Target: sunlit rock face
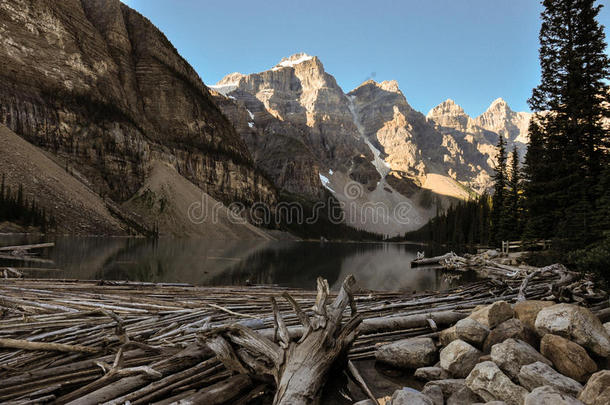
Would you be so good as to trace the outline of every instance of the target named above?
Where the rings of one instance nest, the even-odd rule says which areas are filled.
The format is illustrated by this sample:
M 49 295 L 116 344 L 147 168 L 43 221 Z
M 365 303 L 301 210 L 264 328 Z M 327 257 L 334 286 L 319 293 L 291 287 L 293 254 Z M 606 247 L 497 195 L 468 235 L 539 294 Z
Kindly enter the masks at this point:
M 89 0 L 35 1 L 16 0 L 0 2 L 0 121 L 24 138 L 52 153 L 63 166 L 72 168 L 95 191 L 118 202 L 128 200 L 143 183 L 146 169 L 151 161 L 160 160 L 170 164 L 181 174 L 212 196 L 222 201 L 266 202 L 273 203 L 276 199 L 275 187 L 254 165 L 246 144 L 212 100 L 208 90 L 192 67 L 180 55 L 164 35 L 145 18 L 118 0 Z
M 227 76 L 211 88 L 219 93 L 217 101 L 225 114 L 229 117 L 248 144 L 256 161 L 274 180 L 278 186 L 289 191 L 314 196 L 321 196 L 321 185 L 318 174 L 331 170 L 346 172 L 355 180 L 366 186 L 374 185 L 381 178 L 372 164 L 373 154 L 361 138 L 353 119 L 348 100 L 334 78 L 326 72 L 319 59 L 305 54 L 297 54 L 284 59 L 267 71 L 246 75 L 235 73 Z
M 465 153 L 464 158 L 472 163 L 478 164 L 488 172 L 495 165 L 496 153 L 496 147 L 499 135 L 504 138 L 509 152 L 516 146 L 522 160 L 525 153 L 527 144 L 529 140 L 528 133 L 528 127 L 532 114 L 525 112 L 514 112 L 502 98 L 493 101 L 485 112 L 476 118 L 471 118 L 452 100 L 447 100 L 435 107 L 428 113 L 427 117 L 435 126 L 438 131 L 455 139 L 456 143 L 460 144 Z M 474 147 L 475 151 L 466 149 Z M 479 159 L 485 157 L 485 162 Z M 470 143 L 471 147 L 465 145 Z
M 413 205 L 410 225 L 396 224 L 384 227 L 353 223 L 366 229 L 393 234 L 416 228 L 428 219 L 438 205 L 445 206 L 453 198 L 464 199 L 490 188 L 497 136 L 505 136 L 510 144 L 520 144 L 526 137 L 528 114 L 512 112 L 503 101 L 495 101 L 487 112 L 475 119 L 470 118 L 461 107 L 450 99 L 431 110 L 427 117 L 411 107 L 396 81 L 377 82 L 368 80 L 347 94 L 338 86 L 334 77 L 327 73 L 318 57 L 302 54 L 296 54 L 284 59 L 268 70 L 252 74 L 231 73 L 211 87 L 217 103 L 245 141 L 257 164 L 282 189 L 316 198 L 320 196 L 322 187 L 327 188 L 341 201 L 351 202 L 343 189 L 355 181 L 363 188 L 358 197 L 359 204 L 382 202 L 394 207 L 404 201 Z
M 529 142 L 528 133 L 528 127 L 532 114 L 524 112 L 514 112 L 502 98 L 497 98 L 486 111 L 474 120 L 476 125 L 487 130 L 502 136 L 509 142 L 509 146 L 512 144 L 520 144 L 521 147 Z

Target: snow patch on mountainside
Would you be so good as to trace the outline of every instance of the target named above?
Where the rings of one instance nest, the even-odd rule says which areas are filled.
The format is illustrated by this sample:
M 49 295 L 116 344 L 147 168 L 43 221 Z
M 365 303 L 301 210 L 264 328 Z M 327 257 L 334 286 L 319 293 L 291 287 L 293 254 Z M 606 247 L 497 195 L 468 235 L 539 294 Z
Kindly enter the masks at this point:
M 322 184 L 325 188 L 334 194 L 336 194 L 334 190 L 329 186 L 330 182 L 329 178 L 319 173 L 319 177 Z M 329 172 L 329 176 L 330 174 L 332 177 L 333 173 L 331 169 Z
M 220 85 L 209 85 L 208 87 L 225 96 L 226 96 L 230 93 L 236 90 L 238 86 L 237 84 L 222 84 Z M 234 97 L 230 97 L 233 98 L 234 100 Z
M 426 209 L 421 207 L 413 200 L 401 194 L 388 185 L 383 179 L 373 191 L 369 191 L 362 185 L 352 180 L 348 175 L 341 172 L 333 172 L 329 171 L 328 174 L 318 174 L 324 187 L 331 192 L 340 203 L 344 214 L 344 222 L 353 227 L 373 232 L 389 237 L 400 235 L 419 228 L 433 216 L 435 211 L 432 207 Z
M 308 55 L 304 53 L 300 53 L 302 54 L 297 54 L 292 56 L 288 58 L 283 58 L 278 65 L 271 69 L 273 70 L 277 70 L 283 67 L 294 67 L 294 66 L 299 64 L 313 59 L 313 56 Z
M 374 158 L 372 162 L 382 179 L 384 179 L 391 170 L 390 165 L 381 158 L 381 151 L 379 150 L 369 141 L 364 132 L 364 129 L 360 121 L 355 108 L 354 102 L 355 96 L 351 96 L 347 96 L 348 102 L 348 108 L 352 115 L 354 123 L 361 137 L 370 149 L 373 154 Z

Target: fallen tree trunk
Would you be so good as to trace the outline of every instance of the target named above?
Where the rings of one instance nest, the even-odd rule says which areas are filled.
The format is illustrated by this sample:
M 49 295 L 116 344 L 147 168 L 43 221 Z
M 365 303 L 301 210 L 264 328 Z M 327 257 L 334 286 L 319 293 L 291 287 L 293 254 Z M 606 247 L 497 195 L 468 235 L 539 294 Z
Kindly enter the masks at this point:
M 0 247 L 0 251 L 26 251 L 32 249 L 39 249 L 44 248 L 53 247 L 56 245 L 53 243 L 41 243 L 39 244 L 21 245 Z
M 437 265 L 442 261 L 453 258 L 457 256 L 454 252 L 450 252 L 443 255 L 429 258 L 421 257 L 418 258 L 412 261 L 411 264 L 412 267 L 430 265 L 432 264 Z
M 185 398 L 181 399 L 180 404 L 185 405 L 195 404 L 219 405 L 236 398 L 246 390 L 252 387 L 252 382 L 251 378 L 245 375 L 237 375 L 231 377 L 228 379 L 215 384 L 206 389 Z
M 75 352 L 94 354 L 99 352 L 99 349 L 78 345 L 72 345 L 57 343 L 31 342 L 32 341 L 14 339 L 0 338 L 0 348 L 9 348 L 25 350 L 34 350 L 32 351 L 41 350 L 46 351 Z
M 322 389 L 331 368 L 341 362 L 347 363 L 347 352 L 356 338 L 362 318 L 357 314 L 352 292 L 355 279 L 351 275 L 346 278 L 338 295 L 332 304 L 328 305 L 329 286 L 326 280 L 318 278 L 318 288 L 316 300 L 313 308 L 314 314 L 311 318 L 303 312 L 298 303 L 288 294 L 282 294 L 293 308 L 304 329 L 304 333 L 298 342 L 292 341 L 274 298 L 271 298 L 275 326 L 279 344 L 241 325 L 236 324 L 207 331 L 200 335 L 200 339 L 212 350 L 228 369 L 255 377 L 262 375 L 272 378 L 277 386 L 273 405 L 306 405 L 319 403 Z M 343 312 L 349 304 L 351 309 L 351 318 L 342 326 Z
M 358 327 L 358 334 L 363 335 L 393 331 L 398 330 L 430 326 L 430 320 L 440 326 L 451 325 L 466 317 L 469 313 L 447 310 L 434 312 L 401 316 L 390 316 L 370 318 L 364 319 Z M 300 339 L 306 330 L 303 326 L 292 326 L 287 328 L 290 339 Z M 273 340 L 275 333 L 275 329 L 264 329 L 255 331 L 264 337 Z

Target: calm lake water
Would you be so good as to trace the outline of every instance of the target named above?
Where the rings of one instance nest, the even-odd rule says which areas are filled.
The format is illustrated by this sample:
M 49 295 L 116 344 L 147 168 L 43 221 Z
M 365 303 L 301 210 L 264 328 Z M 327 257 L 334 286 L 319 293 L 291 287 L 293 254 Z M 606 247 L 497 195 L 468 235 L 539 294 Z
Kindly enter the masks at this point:
M 373 290 L 404 291 L 416 291 L 445 289 L 474 279 L 473 275 L 456 276 L 437 269 L 424 268 L 410 269 L 410 263 L 422 247 L 413 245 L 382 243 L 332 243 L 277 241 L 221 241 L 178 239 L 167 239 L 151 240 L 134 238 L 40 237 L 12 235 L 0 237 L 0 246 L 45 242 L 55 242 L 55 247 L 41 251 L 40 258 L 52 260 L 52 263 L 19 261 L 0 259 L 0 266 L 29 267 L 23 272 L 29 277 L 144 281 L 155 282 L 189 283 L 199 285 L 277 284 L 281 286 L 314 289 L 317 275 L 326 278 L 334 289 L 338 289 L 343 279 L 350 273 L 354 275 L 361 287 Z

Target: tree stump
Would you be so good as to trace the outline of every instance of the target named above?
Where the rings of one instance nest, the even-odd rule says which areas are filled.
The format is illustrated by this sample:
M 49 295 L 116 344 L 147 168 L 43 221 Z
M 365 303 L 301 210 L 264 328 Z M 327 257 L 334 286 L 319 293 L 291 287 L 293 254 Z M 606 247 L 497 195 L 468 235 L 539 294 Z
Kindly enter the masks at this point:
M 287 292 L 282 295 L 291 305 L 304 328 L 305 332 L 298 342 L 291 341 L 287 328 L 280 313 L 275 299 L 271 298 L 277 343 L 258 334 L 249 328 L 239 325 L 233 325 L 209 330 L 200 334 L 199 338 L 212 350 L 228 369 L 256 377 L 266 376 L 269 380 L 273 380 L 277 388 L 273 403 L 277 405 L 307 405 L 319 403 L 321 392 L 330 371 L 334 366 L 347 366 L 347 353 L 357 335 L 358 326 L 363 319 L 357 313 L 352 293 L 355 280 L 351 275 L 346 278 L 338 295 L 332 303 L 328 304 L 329 286 L 327 281 L 321 278 L 317 278 L 317 295 L 313 310 L 313 316 L 309 317 Z M 343 312 L 349 304 L 351 311 L 351 318 L 342 325 Z

